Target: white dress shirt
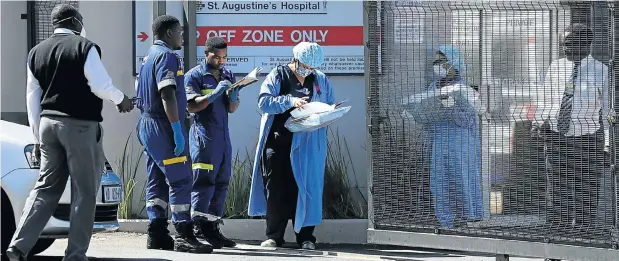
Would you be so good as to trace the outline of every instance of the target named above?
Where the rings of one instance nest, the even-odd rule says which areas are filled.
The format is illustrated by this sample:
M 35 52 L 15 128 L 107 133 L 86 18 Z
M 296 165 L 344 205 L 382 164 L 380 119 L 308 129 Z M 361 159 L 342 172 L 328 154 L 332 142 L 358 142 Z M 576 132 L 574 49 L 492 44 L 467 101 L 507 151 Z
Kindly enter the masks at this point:
M 609 106 L 608 73 L 608 67 L 591 56 L 589 56 L 581 61 L 576 78 L 573 83 L 574 93 L 572 104 L 571 123 L 566 136 L 579 136 L 593 134 L 600 128 L 600 108 L 602 111 L 602 119 L 605 131 L 608 126 Z M 558 117 L 564 92 L 570 80 L 574 67 L 574 62 L 563 58 L 552 62 L 547 71 L 542 85 L 542 89 L 539 89 L 537 98 L 534 124 L 540 124 L 545 121 L 549 121 L 551 129 L 556 132 L 558 129 Z
M 118 106 L 123 100 L 125 95 L 113 85 L 112 80 L 103 65 L 96 48 L 91 48 L 87 56 L 84 67 L 84 74 L 90 87 L 92 93 L 103 100 L 109 100 Z M 38 81 L 34 76 L 27 64 L 27 92 L 26 96 L 27 100 L 27 105 L 28 119 L 34 135 L 36 144 L 40 143 L 39 134 L 39 128 L 41 108 L 41 102 L 42 90 Z M 54 34 L 74 34 L 71 30 L 60 28 L 54 29 Z

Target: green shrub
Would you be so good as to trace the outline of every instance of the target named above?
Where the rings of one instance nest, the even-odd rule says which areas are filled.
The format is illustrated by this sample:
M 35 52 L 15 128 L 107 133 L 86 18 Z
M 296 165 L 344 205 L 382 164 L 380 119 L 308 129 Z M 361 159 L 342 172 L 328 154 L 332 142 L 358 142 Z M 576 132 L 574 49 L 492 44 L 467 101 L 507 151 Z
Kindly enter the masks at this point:
M 225 206 L 224 217 L 232 219 L 246 219 L 250 218 L 248 214 L 248 207 L 251 184 L 251 179 L 253 164 L 252 156 L 247 151 L 244 160 L 241 160 L 239 154 L 237 153 L 232 162 L 232 175 L 229 186 Z
M 328 143 L 327 159 L 325 171 L 325 181 L 323 195 L 323 217 L 326 219 L 344 219 L 367 218 L 367 202 L 362 193 L 356 181 L 356 174 L 353 168 L 349 168 L 352 164 L 350 152 L 345 138 L 340 136 L 338 131 L 334 132 L 330 130 L 331 138 Z M 232 175 L 226 201 L 224 217 L 238 219 L 245 219 L 250 218 L 247 213 L 251 186 L 251 177 L 253 169 L 253 158 L 247 150 L 243 161 L 237 153 L 232 163 L 233 166 Z M 355 185 L 351 186 L 347 176 L 351 173 L 354 175 Z M 356 193 L 360 200 L 354 198 Z
M 323 193 L 323 218 L 328 219 L 348 219 L 367 218 L 367 201 L 361 192 L 357 182 L 356 174 L 352 165 L 352 161 L 347 143 L 345 138 L 340 136 L 337 130 L 334 132 L 329 128 L 329 132 L 331 136 L 327 148 L 327 156 L 325 172 L 325 181 Z M 351 172 L 354 177 L 355 186 L 351 186 L 348 176 Z M 361 200 L 357 200 L 353 197 L 356 192 Z
M 122 156 L 116 161 L 117 168 L 115 171 L 119 176 L 123 185 L 123 199 L 119 205 L 118 218 L 121 219 L 129 219 L 138 218 L 145 209 L 145 183 L 141 190 L 139 205 L 136 207 L 140 208 L 140 211 L 136 213 L 133 205 L 133 198 L 137 185 L 137 181 L 136 177 L 143 154 L 141 149 L 137 154 L 137 158 L 133 147 L 133 143 L 131 141 L 132 134 L 130 134 L 127 139 L 124 148 Z

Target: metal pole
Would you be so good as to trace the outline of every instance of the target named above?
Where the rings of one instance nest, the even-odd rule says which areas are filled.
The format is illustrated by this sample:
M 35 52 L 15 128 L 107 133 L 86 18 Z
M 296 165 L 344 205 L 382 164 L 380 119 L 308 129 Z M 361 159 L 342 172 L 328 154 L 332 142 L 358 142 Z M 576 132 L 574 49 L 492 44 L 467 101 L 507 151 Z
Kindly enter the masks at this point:
M 26 54 L 28 54 L 30 50 L 31 49 L 37 44 L 36 39 L 36 17 L 35 2 L 33 1 L 27 1 L 27 12 L 25 17 L 27 21 L 27 42 L 28 46 L 27 47 Z
M 611 22 L 612 30 L 609 32 L 612 34 L 611 59 L 609 62 L 610 72 L 610 85 L 609 85 L 613 99 L 611 101 L 611 107 L 615 114 L 619 113 L 619 93 L 619 85 L 617 84 L 619 81 L 619 64 L 617 60 L 619 57 L 619 11 L 616 11 L 617 5 L 614 5 L 612 9 Z M 613 193 L 615 193 L 614 198 L 614 214 L 614 224 L 615 230 L 619 222 L 619 195 L 617 195 L 617 189 L 619 185 L 619 178 L 617 174 L 617 150 L 619 147 L 619 130 L 615 121 L 614 121 L 610 128 L 611 129 L 610 133 L 611 171 L 611 177 L 613 177 Z M 616 248 L 619 242 L 619 238 L 617 238 L 616 234 L 613 234 L 613 247 Z
M 372 192 L 372 172 L 372 133 L 372 108 L 369 106 L 372 100 L 370 92 L 371 92 L 371 81 L 370 77 L 377 77 L 379 76 L 374 76 L 370 73 L 365 73 L 364 79 L 365 81 L 366 103 L 367 108 L 366 111 L 366 127 L 367 125 L 366 139 L 368 158 L 370 163 L 370 167 L 366 177 L 367 183 L 367 188 L 368 228 L 375 228 L 373 222 L 374 218 L 374 214 L 372 201 L 373 197 Z M 364 34 L 364 41 L 365 45 L 364 52 L 364 72 L 372 72 L 372 65 L 377 66 L 370 61 L 372 49 L 371 41 L 369 39 L 369 34 L 371 33 L 370 26 L 376 26 L 377 21 L 370 18 L 376 18 L 374 6 L 381 3 L 363 2 L 364 10 L 363 22 Z M 369 23 L 375 23 L 372 25 Z
M 166 13 L 166 2 L 165 0 L 163 1 L 153 1 L 153 19 L 159 16 L 167 14 Z
M 189 70 L 197 65 L 197 36 L 196 5 L 196 1 L 186 0 L 183 3 L 184 35 L 183 33 L 184 41 L 184 66 L 185 70 Z

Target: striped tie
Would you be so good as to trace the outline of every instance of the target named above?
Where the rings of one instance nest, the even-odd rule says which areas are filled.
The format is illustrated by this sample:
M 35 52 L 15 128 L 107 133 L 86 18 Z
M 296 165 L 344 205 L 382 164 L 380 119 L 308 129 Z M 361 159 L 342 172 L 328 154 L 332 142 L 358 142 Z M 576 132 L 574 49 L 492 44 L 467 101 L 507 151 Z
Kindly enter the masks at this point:
M 573 107 L 573 103 L 574 89 L 580 63 L 575 62 L 573 70 L 569 81 L 568 82 L 564 92 L 558 117 L 558 130 L 560 133 L 566 135 L 570 128 L 571 116 Z

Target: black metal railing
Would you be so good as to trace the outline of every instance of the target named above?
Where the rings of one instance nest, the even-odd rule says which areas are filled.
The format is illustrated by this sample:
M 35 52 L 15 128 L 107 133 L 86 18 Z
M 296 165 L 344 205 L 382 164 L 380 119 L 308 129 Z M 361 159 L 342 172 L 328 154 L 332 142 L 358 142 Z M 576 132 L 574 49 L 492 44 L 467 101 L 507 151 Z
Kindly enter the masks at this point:
M 367 33 L 368 121 L 371 145 L 372 194 L 372 221 L 376 229 L 423 232 L 480 237 L 593 246 L 606 248 L 617 247 L 617 176 L 614 168 L 616 137 L 615 117 L 617 65 L 612 62 L 616 56 L 615 5 L 612 1 L 383 1 L 366 3 Z

